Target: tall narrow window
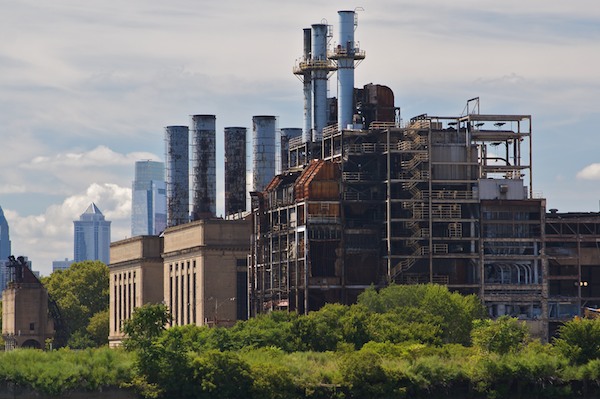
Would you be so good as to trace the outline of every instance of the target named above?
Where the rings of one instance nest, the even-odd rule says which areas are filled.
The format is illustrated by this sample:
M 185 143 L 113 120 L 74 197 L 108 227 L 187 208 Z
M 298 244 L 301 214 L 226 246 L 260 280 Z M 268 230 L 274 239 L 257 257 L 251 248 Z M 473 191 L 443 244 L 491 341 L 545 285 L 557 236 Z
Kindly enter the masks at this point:
M 197 311 L 196 306 L 197 301 L 196 300 L 196 279 L 195 260 L 194 263 L 194 267 L 192 277 L 193 275 L 192 290 L 192 314 L 193 322 L 195 325 L 197 321 L 196 319 L 196 315 Z

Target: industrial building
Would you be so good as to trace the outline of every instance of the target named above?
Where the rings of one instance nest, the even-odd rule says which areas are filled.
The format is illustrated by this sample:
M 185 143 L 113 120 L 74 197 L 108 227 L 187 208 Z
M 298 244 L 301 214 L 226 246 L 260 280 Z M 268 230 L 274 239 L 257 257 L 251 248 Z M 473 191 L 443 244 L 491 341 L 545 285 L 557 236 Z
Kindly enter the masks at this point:
M 304 50 L 292 71 L 302 82 L 304 113 L 303 128 L 278 129 L 278 118 L 268 115 L 253 116 L 251 206 L 246 213 L 246 128 L 225 127 L 225 219 L 214 218 L 212 184 L 215 120 L 213 115 L 196 115 L 192 119 L 193 185 L 192 223 L 189 219 L 188 188 L 188 127 L 176 126 L 166 127 L 167 155 L 168 227 L 161 237 L 136 237 L 111 244 L 111 344 L 117 344 L 123 336 L 119 328 L 135 307 L 148 302 L 165 302 L 173 313 L 173 324 L 229 324 L 236 320 L 276 310 L 306 313 L 333 302 L 351 304 L 365 288 L 399 284 L 437 283 L 461 293 L 479 295 L 492 317 L 511 315 L 527 322 L 533 334 L 547 340 L 561 322 L 580 314 L 583 307 L 600 305 L 600 246 L 600 213 L 546 213 L 546 201 L 534 195 L 532 165 L 532 120 L 531 115 L 482 112 L 479 98 L 468 99 L 463 112 L 455 116 L 423 114 L 404 119 L 389 87 L 371 83 L 355 88 L 354 69 L 367 55 L 354 39 L 358 19 L 354 11 L 339 11 L 339 34 L 334 41 L 331 26 L 321 22 L 303 30 Z M 327 98 L 328 81 L 336 73 L 337 97 Z
M 404 121 L 394 103 L 393 92 L 385 86 L 369 84 L 360 89 L 354 89 L 354 66 L 366 56 L 353 39 L 357 21 L 354 11 L 341 11 L 338 42 L 324 51 L 327 41 L 322 36 L 330 31 L 326 25 L 312 25 L 312 36 L 304 30 L 304 55 L 293 71 L 303 79 L 305 100 L 305 129 L 311 129 L 299 139 L 289 141 L 289 169 L 274 178 L 264 190 L 252 193 L 253 237 L 250 270 L 250 297 L 251 315 L 278 309 L 306 312 L 317 309 L 329 302 L 352 303 L 363 290 L 371 285 L 437 283 L 466 294 L 473 293 L 481 296 L 492 317 L 507 314 L 524 319 L 538 335 L 546 336 L 549 325 L 548 259 L 545 254 L 545 200 L 533 196 L 531 161 L 531 115 L 481 114 L 478 98 L 468 100 L 463 114 L 454 116 L 419 115 Z M 322 107 L 337 100 L 327 99 L 320 82 L 332 70 L 337 70 L 338 95 L 336 107 Z
M 545 251 L 548 262 L 548 274 L 547 279 L 548 291 L 548 313 L 550 321 L 550 335 L 554 333 L 562 321 L 569 320 L 575 315 L 583 315 L 583 309 L 591 309 L 595 315 L 600 307 L 600 248 L 600 213 L 560 213 L 555 209 L 551 209 L 546 215 L 544 232 L 546 245 Z

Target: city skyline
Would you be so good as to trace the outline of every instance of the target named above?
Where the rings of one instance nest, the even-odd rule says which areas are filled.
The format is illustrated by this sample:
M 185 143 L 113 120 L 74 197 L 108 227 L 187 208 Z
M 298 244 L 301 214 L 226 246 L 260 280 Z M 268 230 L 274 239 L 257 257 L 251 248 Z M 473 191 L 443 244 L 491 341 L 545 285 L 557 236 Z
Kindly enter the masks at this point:
M 164 126 L 189 124 L 189 114 L 216 114 L 217 164 L 217 215 L 223 214 L 223 129 L 227 126 L 251 127 L 252 115 L 277 115 L 279 127 L 302 127 L 302 84 L 292 75 L 292 66 L 302 53 L 302 29 L 323 21 L 336 27 L 338 10 L 360 6 L 356 39 L 367 56 L 356 70 L 356 88 L 371 82 L 391 87 L 404 119 L 423 113 L 444 115 L 461 113 L 467 99 L 480 96 L 482 113 L 489 111 L 533 115 L 533 160 L 534 192 L 548 199 L 548 207 L 566 211 L 598 211 L 600 167 L 595 137 L 595 121 L 600 109 L 600 6 L 591 0 L 559 5 L 536 1 L 524 3 L 511 0 L 496 4 L 460 0 L 451 4 L 438 0 L 429 2 L 380 0 L 353 5 L 311 1 L 295 4 L 267 1 L 250 4 L 238 1 L 199 6 L 187 0 L 164 3 L 136 0 L 126 3 L 90 1 L 83 7 L 67 0 L 60 0 L 47 5 L 26 1 L 4 6 L 0 31 L 7 40 L 0 44 L 0 84 L 3 88 L 0 137 L 4 151 L 0 163 L 0 201 L 10 225 L 14 255 L 28 256 L 36 270 L 49 275 L 52 261 L 69 256 L 73 251 L 71 223 L 92 200 L 101 206 L 107 218 L 113 221 L 113 239 L 130 236 L 131 188 L 135 160 L 164 161 Z M 330 80 L 329 96 L 336 96 L 335 77 Z M 196 40 L 203 45 L 190 47 Z

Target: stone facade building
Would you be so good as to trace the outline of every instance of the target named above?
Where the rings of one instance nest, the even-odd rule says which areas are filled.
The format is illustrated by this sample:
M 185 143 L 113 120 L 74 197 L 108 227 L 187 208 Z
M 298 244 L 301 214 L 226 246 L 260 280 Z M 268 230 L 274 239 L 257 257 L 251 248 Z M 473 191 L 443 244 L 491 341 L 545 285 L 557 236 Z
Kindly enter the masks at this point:
M 235 321 L 247 318 L 247 269 L 246 262 L 250 244 L 250 223 L 245 220 L 230 220 L 212 219 L 192 222 L 168 228 L 162 236 L 140 236 L 111 243 L 110 280 L 110 330 L 109 341 L 111 346 L 119 346 L 123 337 L 122 322 L 130 318 L 135 308 L 147 303 L 166 303 L 172 315 L 172 325 L 232 325 Z

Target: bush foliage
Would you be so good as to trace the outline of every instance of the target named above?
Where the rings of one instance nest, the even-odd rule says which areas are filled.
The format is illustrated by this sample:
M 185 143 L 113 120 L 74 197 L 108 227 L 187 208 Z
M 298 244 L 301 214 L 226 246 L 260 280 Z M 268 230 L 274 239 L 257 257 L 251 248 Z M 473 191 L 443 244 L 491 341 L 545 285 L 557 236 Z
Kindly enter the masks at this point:
M 239 323 L 229 329 L 188 326 L 165 328 L 171 317 L 165 305 L 147 305 L 137 309 L 124 327 L 129 336 L 125 344 L 126 351 L 102 349 L 75 351 L 65 349 L 49 352 L 22 350 L 0 354 L 0 379 L 6 386 L 25 387 L 45 395 L 64 396 L 74 390 L 99 390 L 111 387 L 130 387 L 144 398 L 240 398 L 255 399 L 346 398 L 433 398 L 437 397 L 496 398 L 597 397 L 600 393 L 600 360 L 596 348 L 600 341 L 596 322 L 576 320 L 564 324 L 557 340 L 545 345 L 529 339 L 522 323 L 515 319 L 504 317 L 495 321 L 481 320 L 483 310 L 473 297 L 460 297 L 441 287 L 392 287 L 380 291 L 367 290 L 353 306 L 327 305 L 320 311 L 304 315 L 276 312 Z M 447 330 L 453 327 L 468 337 Z

